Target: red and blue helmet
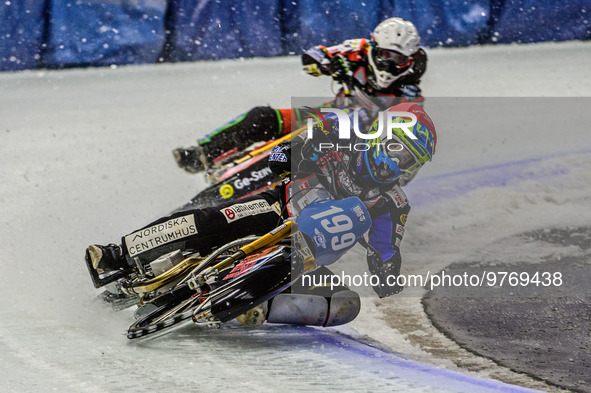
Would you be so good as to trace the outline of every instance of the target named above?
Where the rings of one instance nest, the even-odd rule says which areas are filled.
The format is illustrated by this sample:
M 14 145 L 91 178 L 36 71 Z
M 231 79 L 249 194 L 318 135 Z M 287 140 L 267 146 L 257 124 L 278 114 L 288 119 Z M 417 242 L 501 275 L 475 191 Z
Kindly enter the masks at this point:
M 412 103 L 403 103 L 390 108 L 389 112 L 406 112 L 412 114 L 416 117 L 416 124 L 407 128 L 417 139 L 412 138 L 401 128 L 393 128 L 391 138 L 387 135 L 386 130 L 382 130 L 381 134 L 373 139 L 367 140 L 367 149 L 358 156 L 356 162 L 357 170 L 367 175 L 374 181 L 378 183 L 389 183 L 393 182 L 402 176 L 414 172 L 427 162 L 432 160 L 435 150 L 437 139 L 434 125 L 431 119 L 419 105 Z M 402 115 L 392 120 L 398 123 L 409 123 L 413 120 L 411 116 Z M 379 127 L 379 118 L 372 123 L 368 134 L 378 133 Z

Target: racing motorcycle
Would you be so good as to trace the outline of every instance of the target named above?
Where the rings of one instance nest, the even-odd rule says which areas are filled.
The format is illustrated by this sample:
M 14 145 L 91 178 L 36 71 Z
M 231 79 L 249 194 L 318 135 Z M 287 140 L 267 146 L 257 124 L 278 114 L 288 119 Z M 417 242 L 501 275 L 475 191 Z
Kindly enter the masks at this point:
M 295 219 L 289 219 L 265 235 L 242 238 L 226 244 L 204 257 L 191 250 L 169 252 L 145 264 L 135 258 L 135 265 L 106 274 L 100 274 L 87 260 L 87 267 L 95 287 L 107 289 L 98 297 L 118 310 L 137 305 L 135 320 L 128 330 L 127 338 L 134 339 L 157 333 L 165 333 L 190 323 L 218 327 L 235 319 L 246 325 L 259 325 L 264 322 L 325 326 L 334 326 L 348 323 L 356 317 L 360 309 L 359 296 L 346 288 L 328 296 L 290 293 L 290 288 L 303 274 L 310 274 L 321 265 L 327 265 L 337 260 L 355 244 L 371 226 L 370 215 L 362 202 L 356 197 L 339 200 L 316 200 L 306 206 Z

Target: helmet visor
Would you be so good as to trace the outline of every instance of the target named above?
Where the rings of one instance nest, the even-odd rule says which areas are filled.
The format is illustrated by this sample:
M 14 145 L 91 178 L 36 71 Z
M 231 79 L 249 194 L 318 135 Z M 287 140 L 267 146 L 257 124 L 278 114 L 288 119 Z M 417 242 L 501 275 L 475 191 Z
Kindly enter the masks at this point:
M 383 140 L 370 151 L 368 156 L 369 168 L 375 180 L 379 182 L 389 182 L 393 181 L 404 174 L 415 171 L 420 165 L 418 160 L 411 150 L 396 137 L 394 135 L 393 139 Z
M 385 153 L 388 157 L 393 160 L 402 171 L 410 171 L 414 170 L 418 161 L 415 155 L 404 145 L 397 139 L 392 139 L 384 142 Z
M 400 53 L 396 51 L 382 48 L 376 48 L 375 56 L 376 62 L 376 66 L 381 70 L 392 70 L 402 68 L 407 66 L 410 64 L 411 58 Z

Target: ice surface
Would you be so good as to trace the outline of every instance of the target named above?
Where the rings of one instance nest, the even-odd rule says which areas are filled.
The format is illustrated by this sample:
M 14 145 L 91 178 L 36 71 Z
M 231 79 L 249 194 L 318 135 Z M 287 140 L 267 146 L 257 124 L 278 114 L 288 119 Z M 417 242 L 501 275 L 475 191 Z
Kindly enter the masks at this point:
M 4 301 L 0 307 L 0 378 L 8 392 L 70 391 L 74 392 L 143 391 L 147 388 L 164 391 L 231 389 L 238 391 L 311 390 L 442 391 L 436 380 L 412 381 L 395 369 L 390 372 L 356 370 L 354 352 L 345 360 L 308 330 L 287 332 L 283 328 L 213 331 L 183 330 L 171 337 L 139 345 L 129 344 L 123 334 L 133 318 L 129 312 L 113 314 L 91 302 L 95 294 L 82 259 L 86 245 L 93 243 L 119 242 L 119 237 L 186 202 L 204 185 L 200 178 L 183 173 L 172 160 L 171 149 L 187 144 L 255 105 L 289 106 L 292 96 L 324 96 L 330 93 L 328 78 L 316 79 L 301 74 L 297 57 L 59 71 L 35 71 L 0 74 L 0 288 Z M 482 186 L 414 207 L 403 242 L 404 272 L 421 272 L 487 252 L 494 240 L 545 226 L 579 225 L 591 222 L 590 184 L 591 162 L 588 155 L 573 156 L 567 153 L 591 148 L 589 128 L 571 129 L 566 137 L 549 128 L 530 134 L 514 134 L 512 129 L 499 129 L 499 134 L 454 132 L 453 128 L 441 127 L 439 149 L 434 162 L 425 167 L 408 192 L 411 197 L 424 191 L 428 184 L 448 175 L 454 185 L 478 180 L 478 169 L 515 161 L 516 154 L 525 150 L 525 159 L 551 157 L 572 169 L 567 173 L 491 187 Z M 591 96 L 591 44 L 573 43 L 430 50 L 429 69 L 422 85 L 426 97 Z M 453 363 L 434 359 L 408 341 L 405 334 L 389 328 L 383 311 L 409 300 L 393 297 L 382 301 L 365 300 L 360 318 L 343 330 L 357 336 L 367 334 L 404 356 L 453 367 Z M 509 255 L 526 250 L 516 243 L 514 250 L 502 250 Z M 540 166 L 552 168 L 557 164 L 548 158 Z M 343 263 L 359 260 L 359 249 Z M 477 106 L 484 101 L 474 100 L 474 111 L 491 109 Z M 456 174 L 462 170 L 472 170 L 467 177 Z M 506 101 L 493 100 L 498 109 Z

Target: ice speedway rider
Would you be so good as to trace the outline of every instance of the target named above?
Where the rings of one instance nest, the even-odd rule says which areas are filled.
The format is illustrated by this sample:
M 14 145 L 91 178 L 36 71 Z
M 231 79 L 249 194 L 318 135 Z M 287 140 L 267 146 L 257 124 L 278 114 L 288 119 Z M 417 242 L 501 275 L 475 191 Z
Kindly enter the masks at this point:
M 236 239 L 251 235 L 262 235 L 272 230 L 299 207 L 304 206 L 311 200 L 303 200 L 321 192 L 328 193 L 332 199 L 342 199 L 354 196 L 359 198 L 367 208 L 371 217 L 367 262 L 370 273 L 378 277 L 379 281 L 372 289 L 382 298 L 402 291 L 393 279 L 399 275 L 401 264 L 400 244 L 410 208 L 408 201 L 398 182 L 401 176 L 415 172 L 433 157 L 436 144 L 435 126 L 422 107 L 413 103 L 403 103 L 390 107 L 390 111 L 412 113 L 416 118 L 416 125 L 407 128 L 416 138 L 412 138 L 400 128 L 393 130 L 390 140 L 387 133 L 378 133 L 379 118 L 373 122 L 368 134 L 380 135 L 367 141 L 368 151 L 340 151 L 319 149 L 319 144 L 328 140 L 338 140 L 338 123 L 325 118 L 315 126 L 313 138 L 297 138 L 290 143 L 277 146 L 269 157 L 269 168 L 286 178 L 278 187 L 259 194 L 213 207 L 178 212 L 159 219 L 142 228 L 122 237 L 121 245 L 110 244 L 106 246 L 92 245 L 86 249 L 86 263 L 99 273 L 109 273 L 137 264 L 137 259 L 148 262 L 167 252 L 179 249 L 192 249 L 204 256 L 213 249 Z M 269 306 L 269 314 L 274 308 L 273 298 Z M 389 149 L 391 143 L 403 148 Z M 334 293 L 325 296 L 329 302 Z M 292 174 L 292 166 L 299 169 Z
M 302 55 L 303 70 L 313 76 L 328 75 L 347 86 L 338 93 L 333 105 L 337 107 L 349 106 L 345 95 L 354 97 L 354 105 L 365 107 L 373 116 L 377 110 L 385 109 L 402 100 L 421 104 L 423 100 L 419 86 L 420 79 L 426 70 L 427 56 L 425 52 L 420 46 L 420 38 L 416 28 L 410 21 L 395 17 L 381 22 L 374 30 L 370 39 L 349 39 L 338 45 L 329 47 L 315 46 Z M 255 107 L 199 140 L 197 146 L 175 149 L 173 153 L 178 165 L 190 173 L 195 173 L 203 170 L 212 164 L 215 158 L 233 149 L 241 150 L 255 142 L 270 140 L 292 131 L 292 121 L 300 120 L 299 113 L 294 113 L 289 109 L 276 109 L 269 107 Z M 375 108 L 376 97 L 382 101 L 381 108 Z

